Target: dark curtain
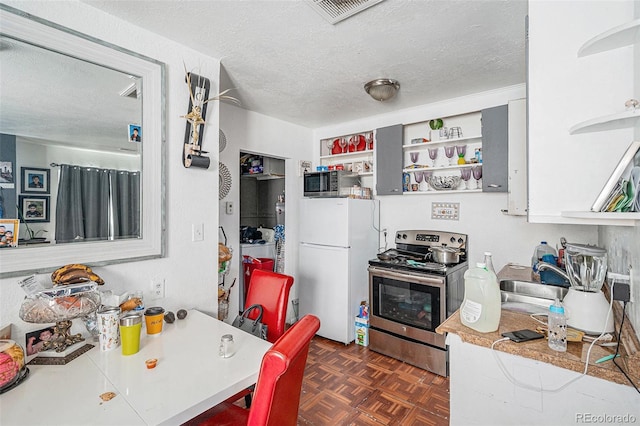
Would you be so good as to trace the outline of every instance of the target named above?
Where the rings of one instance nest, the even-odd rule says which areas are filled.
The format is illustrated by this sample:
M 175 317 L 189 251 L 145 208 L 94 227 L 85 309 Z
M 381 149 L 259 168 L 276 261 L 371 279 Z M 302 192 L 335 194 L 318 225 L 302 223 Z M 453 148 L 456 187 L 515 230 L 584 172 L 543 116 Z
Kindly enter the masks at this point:
M 140 173 L 126 171 L 110 170 L 113 212 L 113 234 L 115 239 L 122 238 L 139 238 L 141 234 L 140 225 Z
M 61 165 L 56 211 L 56 242 L 90 241 L 123 238 L 140 237 L 140 172 L 133 172 L 101 169 L 68 165 Z

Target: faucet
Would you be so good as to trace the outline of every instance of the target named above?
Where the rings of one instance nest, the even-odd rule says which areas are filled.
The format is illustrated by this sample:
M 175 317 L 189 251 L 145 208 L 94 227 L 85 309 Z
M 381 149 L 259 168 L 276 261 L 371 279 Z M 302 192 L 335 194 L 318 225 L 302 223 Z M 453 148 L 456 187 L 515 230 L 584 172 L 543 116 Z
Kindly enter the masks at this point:
M 571 281 L 568 275 L 565 271 L 558 267 L 552 264 L 544 262 L 539 262 L 538 265 L 538 271 L 543 271 L 548 269 L 553 271 L 555 272 L 569 282 L 571 282 Z

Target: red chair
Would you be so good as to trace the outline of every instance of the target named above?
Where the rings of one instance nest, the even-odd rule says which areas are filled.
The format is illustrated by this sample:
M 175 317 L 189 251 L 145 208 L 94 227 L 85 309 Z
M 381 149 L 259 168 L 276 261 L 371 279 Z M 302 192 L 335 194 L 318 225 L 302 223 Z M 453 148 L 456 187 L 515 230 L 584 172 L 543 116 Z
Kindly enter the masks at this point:
M 267 340 L 272 343 L 279 339 L 284 333 L 285 329 L 289 293 L 294 281 L 294 277 L 266 270 L 255 269 L 252 273 L 245 303 L 245 309 L 254 304 L 260 304 L 263 308 L 263 312 L 262 323 L 267 325 Z M 246 406 L 250 407 L 252 403 L 252 397 L 253 387 L 241 391 L 232 397 L 227 401 L 232 402 L 244 397 Z M 254 319 L 258 316 L 258 311 L 252 311 L 249 315 L 249 319 Z
M 254 304 L 260 304 L 263 308 L 263 315 L 262 322 L 268 326 L 267 333 L 267 341 L 273 343 L 284 334 L 289 294 L 294 281 L 294 277 L 265 270 L 255 269 L 251 275 L 249 288 L 247 294 L 245 305 L 245 309 Z M 255 319 L 259 313 L 251 312 L 249 318 Z
M 198 424 L 202 426 L 215 425 L 288 426 L 296 426 L 302 383 L 310 342 L 321 325 L 318 318 L 312 315 L 306 315 L 292 326 L 273 346 L 263 357 L 255 392 L 253 406 L 249 409 L 244 409 L 230 402 L 224 402 L 189 422 L 189 424 Z

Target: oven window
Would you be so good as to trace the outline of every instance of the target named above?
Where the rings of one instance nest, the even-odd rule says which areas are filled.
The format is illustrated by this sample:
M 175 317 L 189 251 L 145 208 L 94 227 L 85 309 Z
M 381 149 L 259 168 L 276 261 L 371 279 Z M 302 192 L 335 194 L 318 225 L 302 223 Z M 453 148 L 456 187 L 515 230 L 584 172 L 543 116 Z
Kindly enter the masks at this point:
M 374 315 L 393 321 L 414 327 L 434 332 L 436 327 L 440 325 L 440 288 L 423 284 L 414 283 L 377 276 L 373 276 L 373 299 L 371 305 Z

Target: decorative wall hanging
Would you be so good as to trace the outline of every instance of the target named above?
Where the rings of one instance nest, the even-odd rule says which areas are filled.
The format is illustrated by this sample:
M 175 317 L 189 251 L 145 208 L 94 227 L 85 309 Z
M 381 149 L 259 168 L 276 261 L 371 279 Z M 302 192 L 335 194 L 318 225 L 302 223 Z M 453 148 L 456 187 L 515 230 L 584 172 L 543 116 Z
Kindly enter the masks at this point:
M 232 177 L 226 165 L 219 161 L 219 200 L 220 200 L 226 197 L 231 189 Z
M 221 130 L 223 129 L 219 129 L 219 152 L 221 152 L 226 148 L 227 142 L 225 133 Z
M 202 168 L 208 168 L 210 164 L 210 158 L 203 155 L 209 153 L 202 150 L 202 143 L 204 127 L 206 115 L 207 103 L 212 100 L 228 100 L 239 104 L 239 100 L 233 97 L 226 95 L 232 89 L 228 89 L 209 99 L 210 81 L 208 79 L 186 71 L 185 65 L 185 80 L 189 89 L 189 110 L 187 114 L 182 117 L 187 120 L 183 150 L 183 165 L 188 168 L 192 166 Z
M 186 82 L 189 88 L 190 101 L 189 102 L 189 112 L 183 118 L 187 119 L 183 152 L 183 165 L 187 168 L 192 166 L 207 169 L 210 164 L 210 158 L 202 156 L 208 152 L 201 150 L 206 113 L 210 84 L 209 79 L 190 73 L 186 73 Z

